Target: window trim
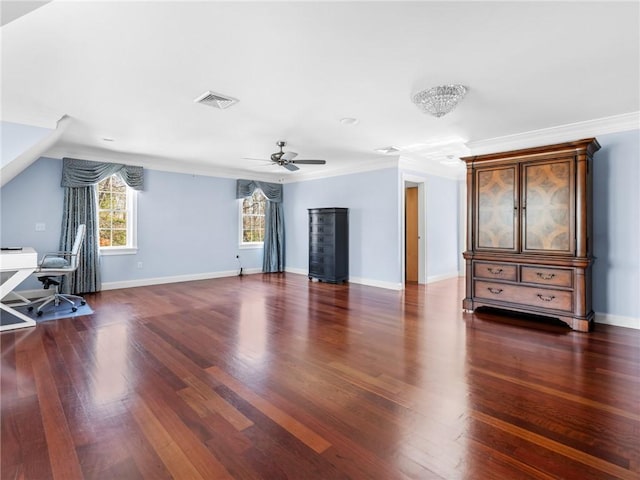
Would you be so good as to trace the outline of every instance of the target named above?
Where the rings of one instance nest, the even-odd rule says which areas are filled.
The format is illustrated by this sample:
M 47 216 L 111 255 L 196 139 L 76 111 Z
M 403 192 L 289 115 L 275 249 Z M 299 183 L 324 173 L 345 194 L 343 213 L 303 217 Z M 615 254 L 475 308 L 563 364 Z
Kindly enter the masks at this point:
M 238 249 L 259 249 L 264 247 L 264 240 L 260 242 L 243 242 L 243 203 L 246 197 L 238 199 Z M 261 191 L 262 195 L 264 196 L 266 201 L 267 199 L 263 192 Z M 266 217 L 266 211 L 265 213 L 265 219 Z
M 98 251 L 100 256 L 128 255 L 137 254 L 138 250 L 137 241 L 137 191 L 125 184 L 126 185 L 127 211 L 127 226 L 126 228 L 128 241 L 126 246 L 110 246 L 104 247 L 99 245 L 99 234 L 98 237 Z M 97 218 L 96 223 L 99 227 L 99 218 Z M 99 216 L 99 204 L 96 212 Z M 97 183 L 95 186 L 96 190 L 99 189 Z

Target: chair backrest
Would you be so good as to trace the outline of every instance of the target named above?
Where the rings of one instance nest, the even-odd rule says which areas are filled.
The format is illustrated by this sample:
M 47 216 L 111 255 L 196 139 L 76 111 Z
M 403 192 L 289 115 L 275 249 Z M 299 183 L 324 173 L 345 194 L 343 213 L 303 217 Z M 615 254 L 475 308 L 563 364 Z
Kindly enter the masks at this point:
M 86 230 L 86 224 L 79 224 L 77 230 L 76 235 L 73 246 L 71 251 L 72 255 L 70 264 L 70 268 L 77 269 L 79 262 L 79 254 L 81 250 L 83 243 Z

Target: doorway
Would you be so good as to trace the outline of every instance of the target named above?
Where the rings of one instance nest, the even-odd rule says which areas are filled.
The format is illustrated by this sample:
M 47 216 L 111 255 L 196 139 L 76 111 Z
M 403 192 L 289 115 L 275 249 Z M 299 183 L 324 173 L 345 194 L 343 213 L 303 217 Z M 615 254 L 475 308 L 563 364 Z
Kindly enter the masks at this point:
M 418 284 L 418 242 L 419 238 L 418 231 L 418 188 L 417 187 L 409 187 L 405 188 L 405 282 Z
M 411 284 L 426 284 L 426 200 L 424 179 L 419 177 L 412 177 L 408 175 L 403 175 L 402 214 L 402 258 L 403 282 Z

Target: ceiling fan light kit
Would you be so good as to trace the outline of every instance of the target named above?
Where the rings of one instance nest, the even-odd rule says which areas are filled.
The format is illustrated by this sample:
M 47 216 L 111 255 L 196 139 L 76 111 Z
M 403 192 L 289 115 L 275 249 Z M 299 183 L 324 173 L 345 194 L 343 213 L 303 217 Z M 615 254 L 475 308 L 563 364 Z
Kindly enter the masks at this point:
M 428 113 L 438 118 L 443 116 L 450 112 L 455 108 L 465 95 L 468 89 L 465 86 L 458 84 L 450 84 L 435 87 L 418 92 L 413 96 L 412 100 L 423 112 Z

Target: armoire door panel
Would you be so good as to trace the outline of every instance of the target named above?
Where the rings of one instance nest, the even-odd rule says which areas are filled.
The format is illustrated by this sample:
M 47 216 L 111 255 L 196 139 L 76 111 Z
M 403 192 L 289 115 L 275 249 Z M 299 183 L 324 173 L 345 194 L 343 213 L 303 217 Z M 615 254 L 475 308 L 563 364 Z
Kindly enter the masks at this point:
M 476 177 L 477 206 L 476 229 L 475 236 L 477 249 L 492 249 L 512 251 L 516 251 L 518 247 L 517 184 L 517 169 L 512 167 L 479 170 Z
M 573 254 L 575 248 L 574 243 L 574 173 L 573 162 L 569 160 L 559 160 L 551 162 L 523 164 L 522 169 L 522 175 L 523 183 L 521 204 L 522 208 L 522 252 L 538 252 L 562 254 Z

